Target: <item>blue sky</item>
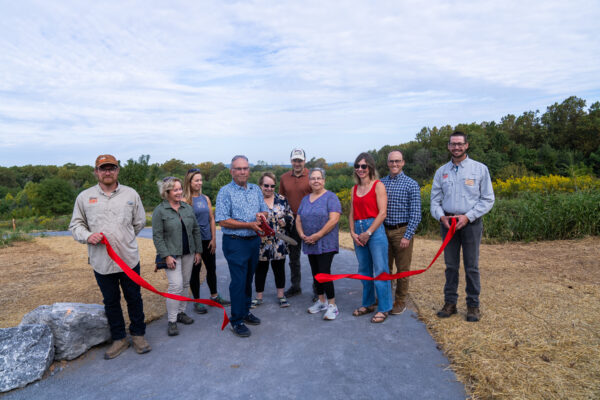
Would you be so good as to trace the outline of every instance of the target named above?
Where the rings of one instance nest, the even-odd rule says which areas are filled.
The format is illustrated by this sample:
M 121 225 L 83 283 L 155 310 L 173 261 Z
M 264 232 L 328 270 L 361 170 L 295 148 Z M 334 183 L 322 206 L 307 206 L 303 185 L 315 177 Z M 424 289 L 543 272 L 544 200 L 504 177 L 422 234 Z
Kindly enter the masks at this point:
M 122 161 L 150 153 L 152 163 L 176 158 L 189 162 L 228 162 L 234 154 L 246 154 L 252 162 L 287 163 L 291 148 L 304 147 L 308 157 L 324 157 L 328 162 L 351 161 L 359 152 L 413 140 L 421 127 L 498 120 L 505 115 L 541 110 L 572 95 L 585 99 L 588 105 L 600 100 L 600 3 L 596 1 L 334 1 L 100 1 L 0 1 L 0 165 L 51 164 L 91 164 L 98 154 L 111 153 Z

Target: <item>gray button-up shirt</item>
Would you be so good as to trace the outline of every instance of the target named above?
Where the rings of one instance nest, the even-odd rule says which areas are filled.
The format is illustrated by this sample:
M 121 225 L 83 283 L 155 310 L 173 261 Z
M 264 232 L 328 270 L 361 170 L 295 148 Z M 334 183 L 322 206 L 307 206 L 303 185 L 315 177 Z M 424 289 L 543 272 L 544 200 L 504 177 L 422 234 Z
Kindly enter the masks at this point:
M 432 216 L 438 220 L 447 213 L 466 215 L 471 222 L 489 212 L 494 204 L 495 198 L 488 168 L 483 164 L 467 157 L 456 167 L 451 161 L 439 168 L 436 172 L 432 183 L 430 208 Z
M 69 228 L 75 240 L 87 244 L 87 240 L 92 233 L 101 232 L 106 236 L 114 250 L 127 265 L 132 268 L 140 261 L 136 236 L 145 226 L 145 212 L 139 195 L 135 190 L 127 186 L 119 184 L 116 190 L 108 196 L 102 190 L 99 185 L 94 186 L 81 192 L 76 199 L 72 218 Z M 108 256 L 105 245 L 101 244 L 95 245 L 88 244 L 89 263 L 96 272 L 103 275 L 113 273 L 122 272 L 121 268 Z

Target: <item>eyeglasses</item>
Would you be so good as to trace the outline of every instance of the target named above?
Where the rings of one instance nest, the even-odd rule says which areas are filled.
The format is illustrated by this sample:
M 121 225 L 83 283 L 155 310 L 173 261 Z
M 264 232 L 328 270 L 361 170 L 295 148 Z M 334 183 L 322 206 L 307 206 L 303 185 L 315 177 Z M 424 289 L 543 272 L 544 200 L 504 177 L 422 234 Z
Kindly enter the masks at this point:
M 388 160 L 388 163 L 391 164 L 399 164 L 403 162 L 403 160 Z
M 450 147 L 463 147 L 466 143 L 467 142 L 459 143 L 455 142 L 451 142 L 447 145 Z
M 231 168 L 234 170 L 240 172 L 244 171 L 248 171 L 249 169 L 249 167 L 239 167 L 235 168 Z
M 104 172 L 113 172 L 117 170 L 118 168 L 117 166 L 113 165 L 103 165 L 98 168 L 99 171 Z
M 362 169 L 364 170 L 368 168 L 368 165 L 366 164 L 354 164 L 354 168 L 357 169 Z
M 192 168 L 187 171 L 188 175 L 190 173 L 196 172 L 200 172 L 202 171 L 198 168 Z
M 310 177 L 309 180 L 313 181 L 317 181 L 324 180 L 324 178 L 320 177 Z
M 265 188 L 273 188 L 273 190 L 276 186 L 275 184 L 271 185 L 265 184 L 261 185 Z

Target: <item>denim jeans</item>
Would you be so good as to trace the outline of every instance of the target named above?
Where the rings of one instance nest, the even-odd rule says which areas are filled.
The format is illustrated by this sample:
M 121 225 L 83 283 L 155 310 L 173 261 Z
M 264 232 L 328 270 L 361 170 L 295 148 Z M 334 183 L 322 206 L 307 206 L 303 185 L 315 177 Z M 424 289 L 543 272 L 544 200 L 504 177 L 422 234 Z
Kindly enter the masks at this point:
M 131 280 L 124 272 L 114 273 L 103 275 L 94 271 L 96 280 L 103 296 L 103 300 L 106 315 L 110 328 L 112 340 L 117 341 L 126 337 L 125 323 L 121 306 L 120 297 L 120 288 L 122 289 L 125 300 L 126 300 L 129 317 L 131 322 L 129 328 L 131 335 L 138 336 L 143 336 L 145 333 L 145 327 L 143 305 L 140 286 Z M 132 268 L 134 272 L 139 274 L 140 270 L 139 262 L 136 267 Z
M 229 287 L 231 306 L 231 314 L 230 321 L 233 326 L 243 322 L 243 318 L 247 316 L 249 312 L 251 304 L 252 288 L 253 277 L 255 272 L 259 257 L 260 238 L 257 236 L 247 239 L 236 238 L 229 235 L 223 235 L 222 248 L 223 252 L 228 264 L 231 278 Z
M 444 251 L 444 256 L 446 267 L 445 273 L 446 281 L 444 288 L 445 303 L 456 304 L 458 299 L 458 295 L 457 291 L 458 287 L 460 260 L 460 251 L 462 246 L 464 268 L 466 277 L 466 302 L 468 307 L 479 307 L 480 281 L 480 275 L 478 266 L 480 241 L 482 236 L 483 227 L 482 218 L 478 219 L 458 230 L 448 244 Z M 448 231 L 441 223 L 441 235 L 443 239 Z
M 362 275 L 375 277 L 384 272 L 389 272 L 388 265 L 388 243 L 383 224 L 371 235 L 369 240 L 365 246 L 359 246 L 355 244 L 355 252 L 359 264 L 358 273 Z M 375 304 L 375 292 L 377 293 L 378 305 L 378 311 L 383 312 L 391 311 L 392 303 L 391 286 L 389 281 L 361 281 L 363 286 L 362 306 L 367 307 Z M 359 234 L 367 230 L 373 222 L 374 218 L 355 221 L 355 233 Z

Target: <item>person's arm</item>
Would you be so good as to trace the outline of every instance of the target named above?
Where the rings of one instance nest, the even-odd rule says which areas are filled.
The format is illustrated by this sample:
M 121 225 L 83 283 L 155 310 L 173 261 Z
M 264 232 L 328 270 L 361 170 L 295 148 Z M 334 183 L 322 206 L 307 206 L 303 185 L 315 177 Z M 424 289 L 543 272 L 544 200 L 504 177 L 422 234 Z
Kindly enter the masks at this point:
M 141 230 L 145 228 L 146 222 L 146 216 L 145 212 L 140 196 L 136 192 L 136 199 L 134 203 L 134 215 L 132 223 L 136 237 Z
M 442 174 L 442 167 L 436 171 L 432 183 L 432 187 L 430 195 L 430 212 L 433 217 L 441 222 L 449 229 L 449 225 L 446 217 L 445 217 L 442 205 L 444 194 L 442 190 L 441 176 Z
M 211 201 L 209 197 L 205 195 L 205 196 L 209 210 L 209 219 L 210 223 L 211 239 L 208 248 L 211 253 L 211 254 L 215 254 L 216 248 L 216 226 L 214 213 L 212 209 L 212 205 Z
M 364 232 L 358 235 L 360 240 L 365 244 L 369 241 L 371 234 L 375 232 L 383 222 L 387 215 L 387 193 L 385 187 L 382 182 L 377 182 L 375 188 L 376 194 L 376 198 L 378 209 L 378 213 L 374 220 L 368 229 Z
M 351 193 L 351 199 L 349 215 L 349 227 L 351 235 L 352 238 L 356 245 L 360 246 L 364 246 L 364 243 L 360 240 L 359 236 L 355 233 L 354 224 L 353 208 L 354 200 L 354 190 L 352 190 Z
M 164 226 L 162 216 L 162 207 L 160 204 L 153 210 L 152 221 L 152 228 L 153 242 L 158 254 L 162 258 L 166 258 L 170 256 L 169 252 L 164 236 Z
M 414 235 L 422 217 L 421 214 L 421 203 L 420 188 L 416 182 L 412 182 L 412 184 L 408 186 L 409 194 L 409 219 L 406 231 L 402 240 L 401 241 L 400 247 L 404 248 L 408 247 L 410 241 Z
M 89 229 L 88 225 L 87 220 L 83 206 L 83 202 L 79 196 L 78 196 L 74 205 L 73 215 L 69 225 L 69 229 L 74 239 L 75 240 L 81 243 L 86 244 L 88 243 L 88 239 L 93 233 Z
M 470 222 L 472 222 L 476 219 L 484 215 L 490 211 L 493 206 L 495 199 L 491 179 L 488 168 L 486 166 L 482 166 L 482 170 L 479 189 L 480 191 L 480 196 L 479 200 L 471 210 L 466 213 L 466 215 Z

